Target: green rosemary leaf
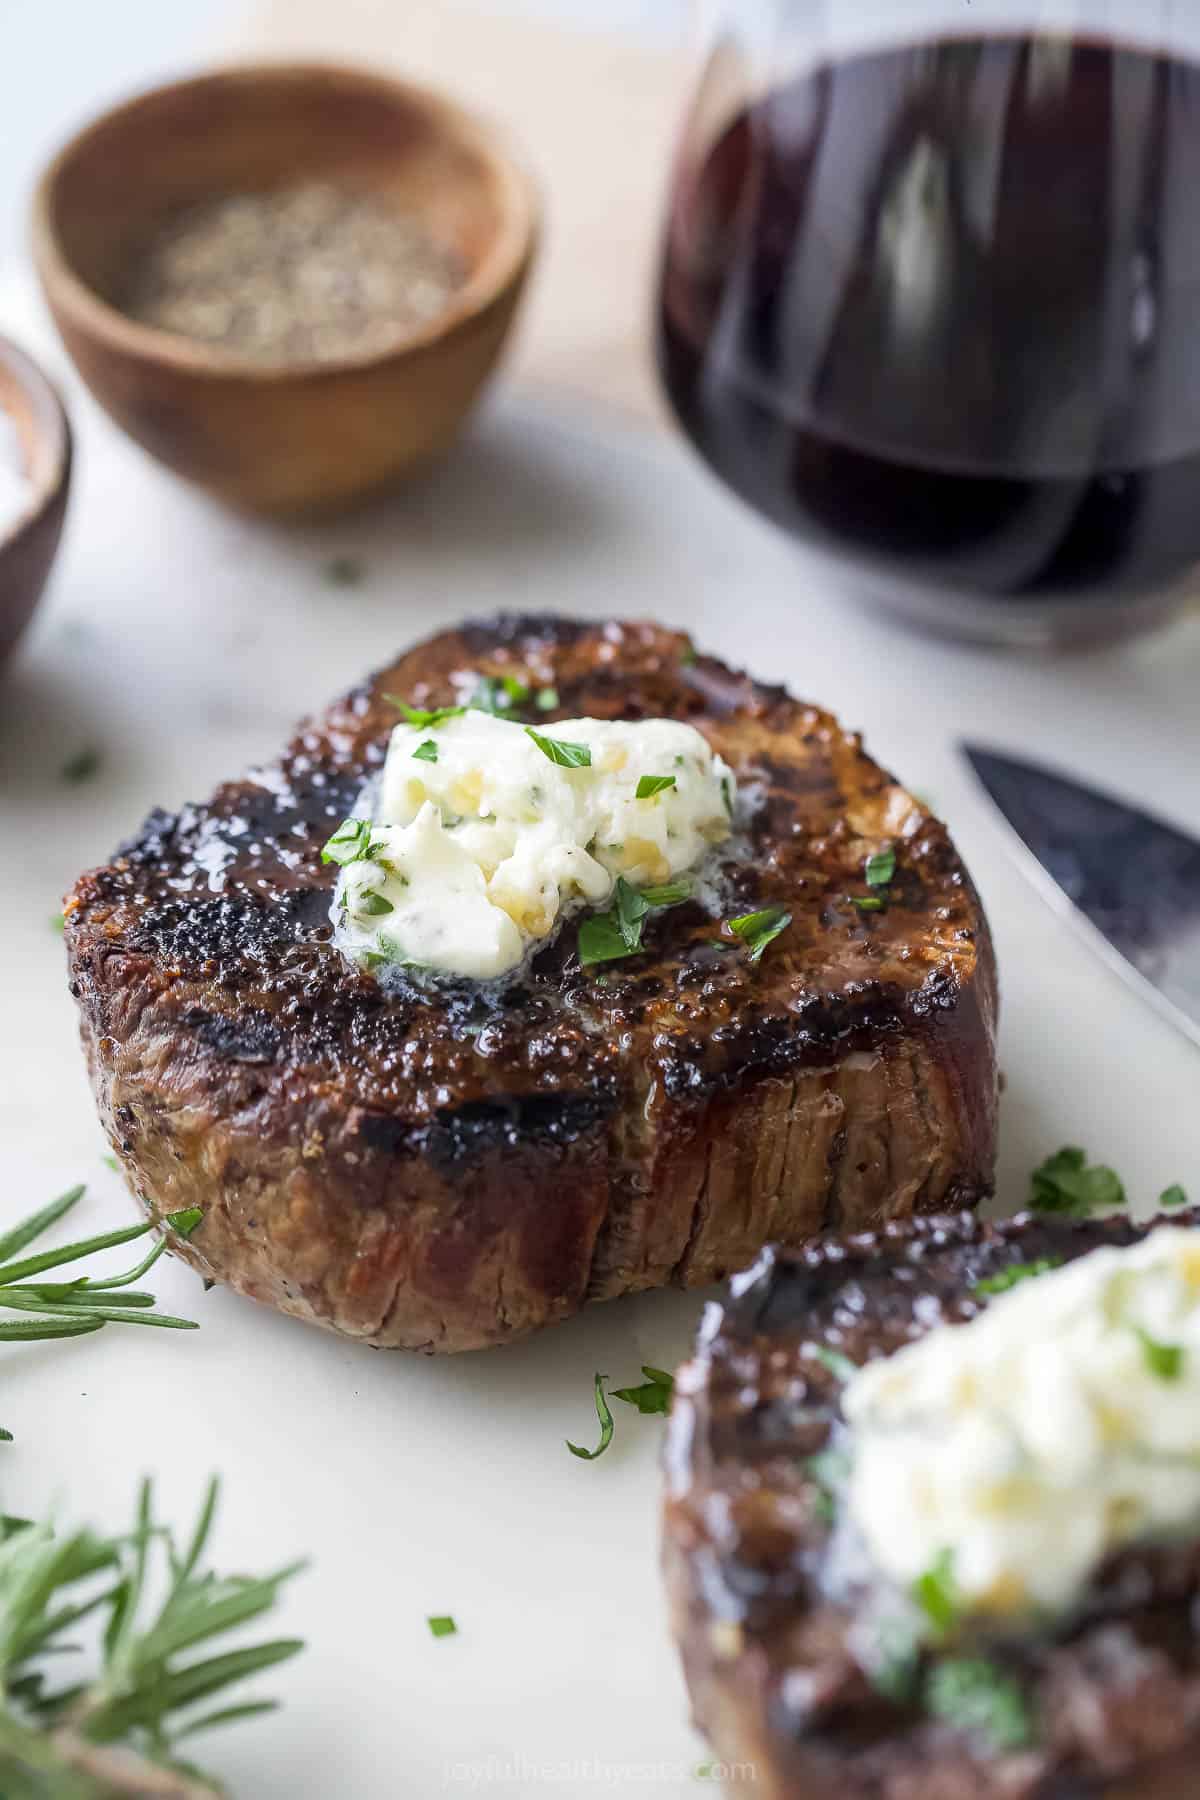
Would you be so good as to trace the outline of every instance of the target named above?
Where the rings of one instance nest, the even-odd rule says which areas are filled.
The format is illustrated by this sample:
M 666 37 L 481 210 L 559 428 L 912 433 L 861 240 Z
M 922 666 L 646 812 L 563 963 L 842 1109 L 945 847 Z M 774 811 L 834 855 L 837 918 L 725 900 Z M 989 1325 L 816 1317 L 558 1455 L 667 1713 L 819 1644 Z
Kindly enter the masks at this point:
M 591 758 L 590 746 L 557 739 L 544 735 L 531 726 L 525 726 L 526 733 L 542 752 L 552 763 L 565 768 L 591 767 Z
M 87 1715 L 83 1733 L 93 1742 L 110 1743 L 121 1739 L 138 1727 L 148 1728 L 165 1715 L 295 1656 L 305 1647 L 302 1639 L 281 1639 L 216 1656 L 171 1672 L 153 1685 L 107 1703 Z
M 147 1667 L 209 1638 L 249 1622 L 273 1606 L 282 1583 L 301 1571 L 305 1564 L 299 1560 L 267 1578 L 200 1585 L 185 1578 L 178 1582 L 155 1628 L 148 1632 L 137 1646 L 137 1662 Z
M 0 1264 L 5 1262 L 41 1234 L 78 1203 L 86 1191 L 84 1185 L 80 1184 L 32 1214 L 6 1234 L 0 1235 Z
M 16 1290 L 6 1289 L 1 1303 L 7 1309 L 44 1313 L 50 1317 L 79 1317 L 101 1322 L 116 1322 L 137 1325 L 189 1330 L 198 1328 L 196 1322 L 157 1313 L 123 1309 L 118 1302 L 84 1307 L 70 1302 L 45 1302 L 34 1298 L 22 1299 Z
M 115 1292 L 90 1288 L 82 1281 L 70 1284 L 28 1283 L 9 1288 L 0 1286 L 0 1306 L 10 1305 L 10 1295 L 15 1295 L 18 1302 L 32 1302 L 39 1306 L 53 1307 L 56 1311 L 94 1311 L 97 1303 L 95 1297 L 98 1291 L 104 1292 L 104 1305 L 138 1309 L 152 1307 L 155 1303 L 155 1296 L 143 1290 Z
M 605 1376 L 598 1372 L 594 1379 L 594 1397 L 596 1410 L 600 1425 L 600 1438 L 597 1446 L 593 1451 L 580 1447 L 567 1440 L 567 1447 L 573 1456 L 585 1460 L 595 1460 L 607 1449 L 612 1440 L 614 1429 L 613 1417 L 607 1401 L 604 1388 Z
M 175 1742 L 224 1725 L 279 1710 L 278 1700 L 264 1700 L 244 1703 L 219 1710 L 189 1721 L 174 1733 Z
M 879 912 L 885 910 L 885 901 L 877 895 L 869 896 L 849 896 L 852 905 L 861 912 Z
M 89 1316 L 49 1318 L 42 1320 L 0 1322 L 0 1342 L 32 1341 L 79 1336 L 101 1328 L 105 1321 Z
M 186 1550 L 181 1558 L 177 1555 L 172 1544 L 169 1557 L 172 1574 L 172 1587 L 169 1600 L 173 1598 L 181 1586 L 197 1565 L 207 1545 L 211 1533 L 220 1492 L 220 1481 L 214 1474 L 209 1479 L 196 1524 Z
M 44 1252 L 18 1262 L 0 1264 L 0 1284 L 8 1285 L 62 1264 L 74 1261 L 99 1251 L 118 1246 L 144 1236 L 155 1227 L 152 1220 L 73 1242 L 54 1251 Z
M 138 1265 L 123 1274 L 103 1279 L 82 1277 L 80 1285 L 92 1293 L 119 1288 L 123 1288 L 146 1273 L 169 1248 L 171 1240 L 164 1234 L 156 1242 L 152 1248 Z M 164 1222 L 175 1235 L 187 1238 L 203 1218 L 202 1208 L 194 1207 L 167 1216 Z

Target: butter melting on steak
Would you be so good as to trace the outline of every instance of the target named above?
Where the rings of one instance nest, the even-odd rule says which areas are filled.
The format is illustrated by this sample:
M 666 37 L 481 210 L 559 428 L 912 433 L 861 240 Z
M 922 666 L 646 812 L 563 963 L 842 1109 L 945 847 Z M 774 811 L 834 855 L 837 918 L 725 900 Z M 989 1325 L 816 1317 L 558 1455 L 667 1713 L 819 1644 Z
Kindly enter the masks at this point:
M 200 1271 L 280 1309 L 375 1344 L 443 1352 L 508 1342 L 599 1299 L 672 1283 L 702 1285 L 747 1262 L 767 1239 L 799 1244 L 815 1232 L 976 1201 L 991 1190 L 995 1134 L 994 967 L 985 918 L 943 826 L 871 761 L 830 716 L 693 652 L 685 636 L 654 626 L 518 617 L 462 627 L 416 648 L 304 727 L 276 762 L 174 816 L 156 812 L 108 865 L 81 878 L 66 906 L 71 978 L 100 1113 L 135 1191 L 156 1215 L 199 1204 L 206 1218 L 182 1252 Z M 556 690 L 558 712 L 530 714 L 544 730 L 558 717 L 679 718 L 698 726 L 760 803 L 716 862 L 727 917 L 783 903 L 793 922 L 758 962 L 696 901 L 651 916 L 640 957 L 581 969 L 571 923 L 509 986 L 381 986 L 332 946 L 329 911 L 337 869 L 321 863 L 321 847 L 382 763 L 397 714 L 388 693 L 427 708 L 463 702 L 483 674 Z M 899 863 L 883 911 L 857 910 L 867 855 L 894 841 Z
M 1017 1693 L 1031 1725 L 1027 1742 L 1004 1749 L 965 1722 L 934 1718 L 863 1670 L 876 1650 L 871 1587 L 833 1578 L 834 1525 L 820 1459 L 828 1451 L 841 1456 L 838 1356 L 858 1365 L 901 1348 L 941 1325 L 963 1324 L 987 1304 L 974 1287 L 1016 1265 L 1068 1261 L 1100 1246 L 1132 1244 L 1151 1228 L 1122 1218 L 1087 1224 L 1027 1217 L 991 1225 L 965 1215 L 892 1222 L 880 1232 L 825 1240 L 798 1251 L 768 1249 L 706 1314 L 694 1358 L 678 1374 L 667 1440 L 664 1560 L 672 1615 L 696 1720 L 724 1763 L 754 1765 L 759 1800 L 1193 1800 L 1200 1761 L 1200 1540 L 1142 1545 L 1111 1555 L 1074 1614 L 1051 1627 L 982 1634 L 944 1654 L 985 1660 Z M 1199 1210 L 1169 1215 L 1173 1224 L 1200 1225 Z

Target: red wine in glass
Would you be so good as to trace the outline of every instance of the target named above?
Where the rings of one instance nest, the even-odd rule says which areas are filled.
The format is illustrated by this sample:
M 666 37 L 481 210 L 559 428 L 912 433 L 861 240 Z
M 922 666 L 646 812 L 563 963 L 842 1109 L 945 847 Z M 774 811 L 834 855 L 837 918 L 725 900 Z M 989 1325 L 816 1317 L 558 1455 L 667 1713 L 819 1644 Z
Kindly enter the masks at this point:
M 864 594 L 950 632 L 1002 641 L 1066 641 L 1122 634 L 1171 611 L 1200 552 L 1200 65 L 1121 42 L 1019 35 L 944 38 L 866 52 L 815 67 L 746 107 L 698 154 L 685 144 L 667 235 L 658 348 L 664 381 L 681 423 L 717 473 L 751 503 L 806 542 L 850 564 Z

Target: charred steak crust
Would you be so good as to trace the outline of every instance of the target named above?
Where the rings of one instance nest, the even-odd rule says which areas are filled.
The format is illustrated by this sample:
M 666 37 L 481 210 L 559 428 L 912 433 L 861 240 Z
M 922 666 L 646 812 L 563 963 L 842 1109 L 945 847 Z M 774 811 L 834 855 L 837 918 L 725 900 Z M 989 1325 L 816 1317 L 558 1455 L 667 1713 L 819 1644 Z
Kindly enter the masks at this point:
M 185 1252 L 200 1270 L 258 1298 L 376 1344 L 448 1351 L 505 1341 L 574 1312 L 584 1301 L 667 1283 L 708 1283 L 747 1261 L 769 1237 L 797 1243 L 816 1230 L 976 1200 L 991 1189 L 995 1132 L 994 965 L 983 910 L 943 827 L 875 765 L 831 717 L 692 651 L 686 636 L 651 625 L 511 616 L 447 632 L 413 650 L 304 726 L 279 760 L 175 815 L 155 812 L 109 864 L 82 877 L 66 905 L 71 982 L 101 1114 L 137 1193 L 159 1215 L 194 1202 L 207 1213 Z M 465 988 L 385 993 L 332 948 L 329 913 L 335 874 L 319 850 L 383 760 L 397 714 L 388 693 L 428 707 L 463 700 L 483 673 L 556 689 L 559 708 L 535 718 L 669 716 L 693 721 L 764 800 L 749 827 L 753 856 L 727 869 L 731 913 L 786 901 L 795 921 L 757 965 L 692 902 L 653 917 L 645 954 L 596 974 L 579 968 L 571 925 L 499 999 Z M 880 837 L 903 840 L 887 912 L 861 914 L 847 901 Z
M 1037 1747 L 1001 1756 L 972 1736 L 884 1697 L 870 1685 L 850 1651 L 853 1605 L 831 1601 L 820 1579 L 832 1525 L 809 1460 L 824 1448 L 839 1410 L 840 1381 L 814 1354 L 814 1347 L 836 1350 L 857 1364 L 889 1353 L 943 1323 L 962 1323 L 985 1305 L 973 1286 L 1015 1263 L 1078 1257 L 1102 1244 L 1132 1244 L 1151 1227 L 1120 1218 L 1084 1224 L 1028 1216 L 991 1225 L 965 1214 L 891 1223 L 882 1230 L 789 1251 L 770 1249 L 707 1310 L 695 1357 L 679 1374 L 666 1448 L 665 1563 L 673 1617 L 696 1717 L 726 1763 L 755 1763 L 763 1800 L 1066 1800 L 1087 1795 L 1191 1796 L 1200 1742 L 1200 1543 L 1135 1549 L 1110 1558 L 1080 1612 L 1055 1635 L 979 1646 L 1021 1681 L 1037 1723 Z M 1200 1225 L 1198 1210 L 1170 1215 L 1173 1223 Z

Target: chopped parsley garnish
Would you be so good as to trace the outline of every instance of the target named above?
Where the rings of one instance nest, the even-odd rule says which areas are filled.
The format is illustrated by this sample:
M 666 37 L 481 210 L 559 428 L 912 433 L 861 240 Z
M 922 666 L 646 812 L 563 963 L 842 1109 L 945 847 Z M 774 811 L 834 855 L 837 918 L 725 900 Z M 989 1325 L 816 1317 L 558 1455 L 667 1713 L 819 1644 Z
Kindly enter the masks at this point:
M 1182 1185 L 1175 1183 L 1165 1189 L 1159 1197 L 1159 1206 L 1168 1209 L 1188 1206 L 1188 1197 Z
M 432 763 L 438 763 L 438 745 L 433 739 L 426 739 L 413 752 L 413 759 L 426 761 Z
M 639 778 L 636 789 L 636 798 L 640 800 L 652 797 L 659 793 L 672 788 L 676 786 L 676 778 L 672 775 L 661 776 L 651 775 L 644 775 Z
M 370 844 L 372 829 L 370 821 L 363 819 L 347 819 L 328 840 L 322 849 L 321 858 L 323 863 L 336 863 L 344 867 L 359 860 L 369 860 L 371 855 Z
M 557 690 L 551 686 L 547 686 L 538 690 L 534 699 L 535 708 L 541 712 L 549 712 L 555 710 L 559 705 L 559 696 Z
M 1035 1278 L 1052 1271 L 1061 1266 L 1062 1258 L 1048 1257 L 1025 1263 L 1017 1263 L 1000 1270 L 995 1275 L 983 1278 L 974 1285 L 973 1291 L 976 1296 L 989 1297 L 1008 1291 L 1025 1280 Z
M 407 723 L 417 729 L 427 729 L 435 727 L 448 719 L 462 716 L 467 709 L 462 706 L 452 706 L 428 710 L 411 707 L 397 696 L 385 693 L 384 698 L 392 705 L 400 711 Z
M 470 709 L 501 716 L 525 705 L 530 699 L 530 690 L 527 684 L 512 675 L 497 677 L 481 675 L 468 703 Z
M 622 877 L 618 877 L 615 887 L 613 904 L 607 913 L 590 915 L 580 926 L 578 945 L 580 960 L 584 965 L 611 960 L 637 953 L 642 949 L 643 922 L 651 904 Z
M 954 1559 L 952 1550 L 943 1549 L 925 1572 L 912 1584 L 912 1598 L 929 1620 L 938 1636 L 943 1637 L 953 1630 L 960 1616 L 961 1605 L 954 1573 Z
M 360 585 L 364 575 L 364 565 L 361 560 L 346 554 L 332 559 L 326 564 L 325 572 L 326 578 L 331 585 L 338 587 L 348 587 Z
M 750 952 L 750 961 L 759 961 L 768 945 L 782 933 L 791 922 L 792 915 L 782 906 L 774 906 L 727 921 L 730 930 L 746 944 Z
M 980 1733 L 996 1752 L 1011 1752 L 1027 1747 L 1034 1740 L 1033 1723 L 1028 1705 L 1018 1682 L 995 1663 L 983 1658 L 949 1658 L 934 1666 L 925 1685 L 925 1706 L 932 1715 L 957 1729 Z
M 861 912 L 877 912 L 885 910 L 885 902 L 880 896 L 849 896 L 851 903 Z
M 427 1624 L 431 1634 L 435 1639 L 457 1634 L 457 1626 L 454 1618 L 448 1615 L 427 1616 Z
M 692 884 L 685 878 L 681 878 L 669 883 L 643 888 L 641 892 L 641 897 L 649 907 L 669 907 L 681 903 L 692 896 Z
M 646 1379 L 642 1385 L 612 1391 L 612 1397 L 634 1406 L 643 1415 L 665 1414 L 669 1411 L 675 1380 L 670 1373 L 642 1364 L 642 1374 Z
M 849 1357 L 824 1345 L 815 1345 L 811 1352 L 821 1364 L 842 1383 L 847 1382 L 858 1373 L 858 1368 Z
M 1124 1205 L 1127 1198 L 1121 1181 L 1112 1169 L 1103 1165 L 1088 1165 L 1086 1152 L 1079 1147 L 1067 1146 L 1052 1155 L 1032 1173 L 1030 1205 L 1037 1211 L 1084 1217 L 1099 1209 Z
M 91 748 L 85 748 L 74 755 L 62 766 L 61 775 L 63 780 L 75 784 L 81 783 L 95 777 L 101 766 L 101 758 L 99 752 Z
M 549 760 L 558 766 L 568 768 L 591 767 L 591 751 L 589 746 L 556 739 L 540 733 L 533 727 L 526 726 L 526 733 Z
M 631 953 L 612 913 L 588 915 L 580 925 L 577 943 L 579 958 L 582 965 L 587 966 L 623 958 Z
M 1186 1351 L 1183 1346 L 1158 1341 L 1142 1328 L 1135 1326 L 1134 1330 L 1139 1340 L 1147 1366 L 1152 1374 L 1164 1381 L 1176 1381 L 1182 1375 Z
M 618 877 L 615 885 L 613 903 L 607 912 L 590 914 L 581 923 L 578 936 L 578 955 L 583 966 L 620 959 L 643 950 L 642 935 L 645 917 L 652 908 L 673 906 L 690 897 L 691 885 L 683 880 L 657 887 L 637 891 L 622 877 Z
M 597 1447 L 592 1451 L 576 1445 L 567 1440 L 567 1447 L 574 1456 L 584 1460 L 594 1460 L 605 1452 L 612 1440 L 614 1429 L 614 1422 L 604 1389 L 605 1376 L 598 1372 L 594 1378 L 594 1394 L 596 1410 L 600 1425 L 600 1437 Z
M 865 878 L 868 885 L 874 887 L 885 887 L 893 880 L 896 868 L 896 855 L 894 850 L 890 848 L 885 851 L 873 854 L 867 860 L 865 871 Z
M 356 904 L 355 910 L 367 916 L 382 916 L 394 912 L 394 905 L 385 896 L 376 891 L 366 891 L 359 898 Z

